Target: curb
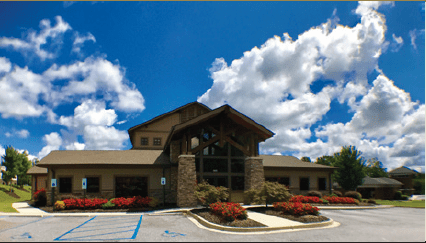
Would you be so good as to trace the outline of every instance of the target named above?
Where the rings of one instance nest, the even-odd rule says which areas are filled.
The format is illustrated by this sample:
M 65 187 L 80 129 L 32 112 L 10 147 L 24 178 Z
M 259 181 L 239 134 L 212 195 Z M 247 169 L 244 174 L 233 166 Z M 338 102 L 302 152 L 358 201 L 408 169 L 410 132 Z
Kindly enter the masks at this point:
M 0 216 L 25 217 L 41 217 L 51 216 L 74 217 L 80 217 L 103 216 L 120 216 L 142 214 L 146 214 L 152 216 L 173 215 L 171 214 L 191 213 L 188 211 L 194 208 L 186 208 L 184 209 L 177 209 L 156 211 L 138 212 L 122 212 L 110 213 L 106 212 L 90 213 L 46 213 L 34 214 L 12 213 L 0 213 Z M 393 205 L 382 205 L 380 206 L 371 206 L 349 207 L 338 207 L 322 206 L 318 206 L 319 209 L 324 210 L 353 210 L 376 209 L 382 209 L 396 207 Z M 256 207 L 256 205 L 251 205 L 251 207 Z M 244 208 L 250 208 L 249 206 Z M 234 226 L 230 228 L 235 228 Z
M 334 223 L 334 220 L 331 219 L 327 221 L 318 223 L 308 223 L 303 225 L 291 226 L 269 227 L 236 227 L 224 226 L 213 223 L 212 223 L 197 215 L 189 211 L 188 211 L 184 213 L 191 216 L 195 219 L 201 224 L 206 227 L 211 228 L 218 230 L 236 232 L 250 232 L 271 231 L 278 230 L 293 229 L 308 228 L 312 228 L 328 226 Z

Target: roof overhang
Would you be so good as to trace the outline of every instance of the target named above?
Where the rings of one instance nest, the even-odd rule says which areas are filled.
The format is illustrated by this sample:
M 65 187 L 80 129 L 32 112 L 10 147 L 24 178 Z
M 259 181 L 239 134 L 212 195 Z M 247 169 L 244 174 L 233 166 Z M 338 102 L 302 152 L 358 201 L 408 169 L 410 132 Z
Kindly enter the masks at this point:
M 255 122 L 255 121 L 234 109 L 228 105 L 224 105 L 222 106 L 188 121 L 177 125 L 173 126 L 164 146 L 164 150 L 166 150 L 172 140 L 188 128 L 201 124 L 221 115 L 224 115 L 236 123 L 252 131 L 258 135 L 259 142 L 264 141 L 274 135 L 274 133 L 263 126 Z

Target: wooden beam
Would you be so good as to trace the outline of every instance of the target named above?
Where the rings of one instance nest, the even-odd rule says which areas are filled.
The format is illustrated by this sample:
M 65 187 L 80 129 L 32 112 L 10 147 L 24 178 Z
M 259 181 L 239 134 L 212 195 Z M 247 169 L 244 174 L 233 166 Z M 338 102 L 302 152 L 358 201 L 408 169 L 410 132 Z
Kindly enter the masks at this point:
M 219 130 L 220 139 L 219 146 L 222 148 L 224 145 L 224 134 L 223 121 L 223 117 L 221 117 L 220 120 L 220 132 Z
M 208 146 L 218 141 L 220 138 L 219 136 L 215 136 L 215 137 L 211 139 L 206 142 L 199 145 L 193 149 L 190 150 L 191 153 L 194 154 L 199 151 Z
M 226 136 L 225 135 L 225 140 L 232 145 L 243 152 L 245 155 L 250 156 L 251 156 L 249 151 L 248 151 L 242 146 L 231 139 L 230 137 Z

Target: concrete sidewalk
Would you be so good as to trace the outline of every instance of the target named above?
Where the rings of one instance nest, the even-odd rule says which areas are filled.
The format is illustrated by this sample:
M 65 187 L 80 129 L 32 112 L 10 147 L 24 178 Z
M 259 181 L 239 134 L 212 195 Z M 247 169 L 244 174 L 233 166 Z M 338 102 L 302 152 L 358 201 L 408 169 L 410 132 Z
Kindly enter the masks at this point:
M 12 206 L 14 208 L 19 212 L 17 213 L 24 215 L 35 216 L 48 215 L 48 213 L 44 211 L 37 208 L 35 208 L 29 205 L 28 203 L 24 202 L 20 202 L 16 203 L 13 203 Z
M 280 217 L 268 215 L 261 213 L 251 211 L 247 210 L 247 212 L 248 218 L 256 221 L 265 225 L 269 227 L 274 227 L 293 226 L 304 225 L 304 223 L 302 223 L 295 221 L 290 220 Z

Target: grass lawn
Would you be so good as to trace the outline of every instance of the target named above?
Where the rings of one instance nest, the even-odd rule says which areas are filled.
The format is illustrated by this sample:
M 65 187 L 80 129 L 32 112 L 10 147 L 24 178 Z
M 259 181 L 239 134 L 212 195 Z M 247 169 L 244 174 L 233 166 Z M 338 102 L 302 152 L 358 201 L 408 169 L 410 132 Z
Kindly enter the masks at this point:
M 10 186 L 0 185 L 0 212 L 18 212 L 12 207 L 12 203 L 18 202 L 31 200 L 31 186 L 24 186 L 24 189 L 28 190 L 30 192 L 26 192 L 16 188 L 14 188 L 14 192 L 21 198 L 16 198 L 9 195 L 4 192 L 3 189 L 9 191 Z
M 400 207 L 406 207 L 421 208 L 425 208 L 425 201 L 418 200 L 408 201 L 397 201 L 385 200 L 381 200 L 375 199 L 375 200 L 377 204 L 386 205 L 392 205 Z

